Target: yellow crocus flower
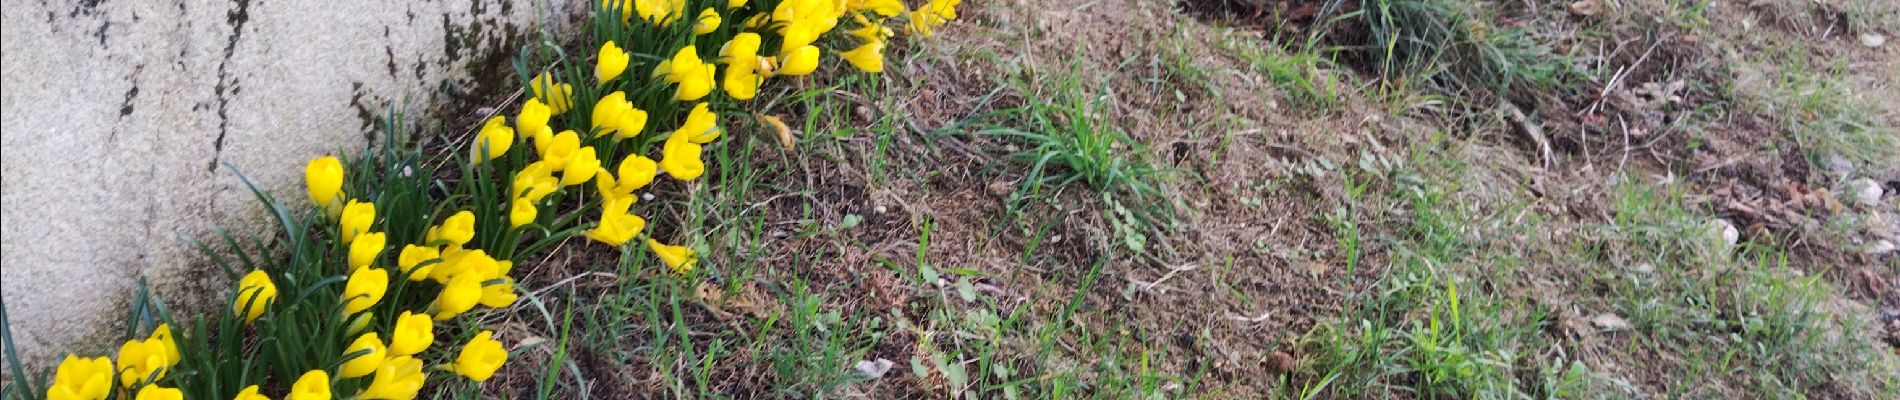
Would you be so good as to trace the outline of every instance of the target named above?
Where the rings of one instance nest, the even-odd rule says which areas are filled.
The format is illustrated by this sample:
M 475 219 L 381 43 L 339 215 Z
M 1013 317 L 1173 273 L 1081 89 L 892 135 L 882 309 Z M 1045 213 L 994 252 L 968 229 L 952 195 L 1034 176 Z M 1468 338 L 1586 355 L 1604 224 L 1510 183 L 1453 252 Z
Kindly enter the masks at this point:
M 681 127 L 674 131 L 672 135 L 681 135 L 687 137 L 690 142 L 697 144 L 706 144 L 716 139 L 721 135 L 721 130 L 717 128 L 717 115 L 710 111 L 708 103 L 702 102 L 694 107 Z
M 757 54 L 762 39 L 757 33 L 745 32 L 737 35 L 720 48 L 720 60 L 727 65 L 721 85 L 729 96 L 741 100 L 747 100 L 756 96 L 757 89 L 761 81 L 758 71 L 761 64 Z
M 664 75 L 669 83 L 675 83 L 679 85 L 674 99 L 681 101 L 695 101 L 710 93 L 716 84 L 714 80 L 716 71 L 714 65 L 703 63 L 697 53 L 697 49 L 692 46 L 683 46 L 673 57 L 656 68 L 655 73 Z
M 507 351 L 499 341 L 493 339 L 493 332 L 485 330 L 480 332 L 461 349 L 451 369 L 456 373 L 477 382 L 483 382 L 490 378 L 507 361 Z
M 478 164 L 504 155 L 511 147 L 515 139 L 515 130 L 507 126 L 504 117 L 497 116 L 489 119 L 479 131 L 476 138 L 470 148 L 470 156 L 473 163 Z
M 388 350 L 392 356 L 404 356 L 417 354 L 425 350 L 432 344 L 434 335 L 433 328 L 433 322 L 429 315 L 404 311 L 396 320 L 392 330 Z
M 600 167 L 600 162 L 597 156 L 597 150 L 593 147 L 585 147 L 578 150 L 565 164 L 562 175 L 561 184 L 565 186 L 573 186 L 585 183 L 592 178 Z
M 907 29 L 911 34 L 923 37 L 931 36 L 935 28 L 944 25 L 949 21 L 957 18 L 955 7 L 960 4 L 961 0 L 931 0 L 910 13 Z
M 343 363 L 339 368 L 338 376 L 342 378 L 354 378 L 368 375 L 374 372 L 382 363 L 388 354 L 385 346 L 378 335 L 373 331 L 359 336 L 343 351 L 343 355 L 350 358 Z
M 865 72 L 874 73 L 881 73 L 884 65 L 883 54 L 884 43 L 879 42 L 869 42 L 839 55 L 855 67 Z
M 262 395 L 260 392 L 260 387 L 257 385 L 250 385 L 241 390 L 234 396 L 233 400 L 271 400 L 266 396 Z
M 818 65 L 821 52 L 816 46 L 808 45 L 797 48 L 785 55 L 782 67 L 777 70 L 777 74 L 791 76 L 801 76 L 810 74 L 815 71 Z
M 701 145 L 691 142 L 691 138 L 686 135 L 672 135 L 664 142 L 662 150 L 662 159 L 658 161 L 660 169 L 665 171 L 676 179 L 687 181 L 694 180 L 704 173 L 704 165 L 700 157 L 702 150 Z
M 617 190 L 618 186 L 612 174 L 604 167 L 598 168 L 592 181 L 595 183 L 595 189 L 600 193 L 604 200 L 610 201 L 616 198 L 630 196 L 632 193 L 622 193 Z
M 615 91 L 601 98 L 595 105 L 591 113 L 591 120 L 594 130 L 594 137 L 596 138 L 617 132 L 623 114 L 634 110 L 630 102 L 626 100 L 624 91 Z
M 467 210 L 462 210 L 447 218 L 440 226 L 431 229 L 428 233 L 428 240 L 432 242 L 438 239 L 445 240 L 450 244 L 458 246 L 464 245 L 473 239 L 475 232 L 475 225 L 476 219 L 473 213 Z
M 405 245 L 398 257 L 399 270 L 409 281 L 419 281 L 425 278 L 433 268 L 435 264 L 423 265 L 423 263 L 440 258 L 440 250 L 434 247 L 414 245 Z
M 286 400 L 330 400 L 332 396 L 329 374 L 322 370 L 311 370 L 300 376 L 291 387 L 290 393 L 286 394 Z
M 616 134 L 616 139 L 621 140 L 633 138 L 643 131 L 645 125 L 648 119 L 648 113 L 644 110 L 636 108 L 629 108 L 620 114 L 618 122 L 614 127 Z
M 397 355 L 389 358 L 377 368 L 370 384 L 360 396 L 361 399 L 404 400 L 416 398 L 427 375 L 423 370 L 423 362 L 407 355 Z
M 567 163 L 581 147 L 580 136 L 572 130 L 565 130 L 558 134 L 547 136 L 537 136 L 535 142 L 541 158 L 548 168 L 556 170 L 565 168 Z
M 146 339 L 129 341 L 122 345 L 118 357 L 119 363 L 118 368 L 121 386 L 130 388 L 137 384 L 162 378 L 168 373 L 169 369 L 180 361 L 180 355 L 169 324 L 159 324 Z
M 305 174 L 307 189 L 311 200 L 320 207 L 332 208 L 341 204 L 343 195 L 342 188 L 345 177 L 345 171 L 339 160 L 331 155 L 312 160 L 307 164 Z
M 748 0 L 728 0 L 726 6 L 727 9 L 736 9 L 742 7 L 747 4 Z
M 513 304 L 517 298 L 515 291 L 515 285 L 516 281 L 511 277 L 503 275 L 497 278 L 503 282 L 484 285 L 482 294 L 478 302 L 482 305 L 491 308 L 504 308 Z
M 537 202 L 546 196 L 553 193 L 559 186 L 559 180 L 551 176 L 543 162 L 535 162 L 516 173 L 511 187 L 515 198 Z
M 552 115 L 551 109 L 537 98 L 529 98 L 521 107 L 516 119 L 516 127 L 519 133 L 525 135 L 533 135 L 548 127 L 548 123 Z
M 692 272 L 696 263 L 695 252 L 691 249 L 682 245 L 666 245 L 650 238 L 646 243 L 651 250 L 676 274 L 685 275 Z
M 866 42 L 881 42 L 890 37 L 894 36 L 890 28 L 884 26 L 873 22 L 866 18 L 861 14 L 855 14 L 854 19 L 861 27 L 846 32 L 847 35 L 858 38 Z
M 695 35 L 703 35 L 716 31 L 722 22 L 721 16 L 714 9 L 708 8 L 702 11 L 698 16 L 694 28 Z
M 356 314 L 373 306 L 381 300 L 387 289 L 389 277 L 388 273 L 382 269 L 376 268 L 360 268 L 350 274 L 340 298 L 344 315 Z
M 511 204 L 509 218 L 511 228 L 517 228 L 534 222 L 538 213 L 533 201 L 524 198 L 512 200 Z
M 184 395 L 182 390 L 174 388 L 165 388 L 154 384 L 145 386 L 139 390 L 134 398 L 136 400 L 184 400 Z
M 571 84 L 555 82 L 550 73 L 544 72 L 531 81 L 531 89 L 536 99 L 548 106 L 551 114 L 561 114 L 568 110 L 573 102 L 573 89 Z
M 48 389 L 47 400 L 104 400 L 110 393 L 114 374 L 112 361 L 109 357 L 82 358 L 69 354 L 59 365 L 52 384 Z
M 595 73 L 598 82 L 608 82 L 621 75 L 628 66 L 630 59 L 630 54 L 618 47 L 614 41 L 608 41 L 599 48 Z
M 372 232 L 359 235 L 350 243 L 348 255 L 348 262 L 352 271 L 368 266 L 374 262 L 386 247 L 387 238 L 384 232 Z
M 350 200 L 344 207 L 339 217 L 340 237 L 344 243 L 351 243 L 359 235 L 370 231 L 376 215 L 375 204 Z
M 233 306 L 233 311 L 236 316 L 244 319 L 246 324 L 250 324 L 260 317 L 276 298 L 277 290 L 268 273 L 262 270 L 253 270 L 240 279 L 237 297 Z
M 618 183 L 614 191 L 625 193 L 630 193 L 651 183 L 658 171 L 658 165 L 654 160 L 638 154 L 632 154 L 622 160 L 617 169 Z
M 626 207 L 633 202 L 632 197 L 614 199 L 603 205 L 603 212 L 599 225 L 585 233 L 587 237 L 601 243 L 617 247 L 625 244 L 639 234 L 644 228 L 645 222 L 644 218 L 626 212 Z
M 435 301 L 433 311 L 435 320 L 440 321 L 448 320 L 473 308 L 481 298 L 482 292 L 482 278 L 473 274 L 457 274 L 447 282 Z

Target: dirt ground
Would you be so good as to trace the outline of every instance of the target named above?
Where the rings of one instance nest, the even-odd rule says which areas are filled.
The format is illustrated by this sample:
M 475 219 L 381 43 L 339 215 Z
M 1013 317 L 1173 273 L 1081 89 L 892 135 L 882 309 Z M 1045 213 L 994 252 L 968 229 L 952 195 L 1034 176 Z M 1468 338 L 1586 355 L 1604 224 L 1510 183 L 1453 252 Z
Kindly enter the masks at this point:
M 838 95 L 844 103 L 775 103 L 761 113 L 786 114 L 801 143 L 796 153 L 755 147 L 750 210 L 759 210 L 758 248 L 769 271 L 748 277 L 722 277 L 699 289 L 701 307 L 676 311 L 696 330 L 758 331 L 756 316 L 782 312 L 790 281 L 828 295 L 821 308 L 918 324 L 876 335 L 863 359 L 897 360 L 896 373 L 843 386 L 836 395 L 863 398 L 944 398 L 966 393 L 941 372 L 913 374 L 905 362 L 980 347 L 967 342 L 993 340 L 994 362 L 1049 377 L 1072 367 L 1083 381 L 1105 379 L 1085 365 L 1133 356 L 1148 376 L 1168 376 L 1161 397 L 1291 398 L 1326 379 L 1312 339 L 1320 325 L 1346 326 L 1408 250 L 1416 210 L 1400 199 L 1412 178 L 1462 181 L 1457 200 L 1543 222 L 1534 233 L 1487 226 L 1470 230 L 1491 243 L 1477 251 L 1523 256 L 1519 280 L 1476 288 L 1550 312 L 1548 336 L 1595 371 L 1628 385 L 1622 396 L 1710 395 L 1765 396 L 1747 389 L 1679 387 L 1677 361 L 1669 350 L 1641 350 L 1640 341 L 1590 329 L 1594 298 L 1610 290 L 1588 285 L 1608 272 L 1575 263 L 1638 265 L 1644 260 L 1602 236 L 1600 226 L 1617 224 L 1618 192 L 1628 179 L 1684 183 L 1686 208 L 1735 227 L 1738 242 L 1785 250 L 1788 265 L 1838 287 L 1833 310 L 1876 325 L 1846 334 L 1875 336 L 1900 349 L 1900 261 L 1878 244 L 1900 240 L 1900 165 L 1893 147 L 1857 154 L 1800 132 L 1855 128 L 1890 137 L 1900 122 L 1900 52 L 1894 44 L 1868 46 L 1860 36 L 1896 34 L 1891 8 L 1713 1 L 1690 28 L 1675 24 L 1685 11 L 1666 2 L 1504 4 L 1489 25 L 1534 28 L 1553 51 L 1584 63 L 1561 86 L 1459 93 L 1463 99 L 1386 79 L 1354 49 L 1293 72 L 1334 94 L 1320 106 L 1292 92 L 1249 51 L 1276 54 L 1318 29 L 1340 32 L 1321 44 L 1347 46 L 1365 26 L 1317 26 L 1331 10 L 1319 1 L 971 0 L 958 22 L 894 60 L 877 96 Z M 1074 79 L 1095 113 L 1139 144 L 1117 148 L 1156 165 L 1166 225 L 1132 252 L 1111 204 L 1089 190 L 1068 189 L 1031 201 L 1016 201 L 1028 174 L 1010 158 L 1025 145 L 1009 137 L 979 134 L 982 126 L 1020 122 L 1006 111 L 1061 94 L 1056 85 Z M 1825 108 L 1781 108 L 1791 82 L 1771 55 L 1835 60 L 1839 102 L 1866 105 L 1852 124 L 1821 125 Z M 677 396 L 654 370 L 679 368 L 582 351 L 576 356 L 602 398 Z M 701 382 L 733 398 L 798 397 L 771 388 L 790 378 L 759 355 L 741 351 L 721 360 Z M 1074 324 L 1041 346 L 1032 335 L 987 335 L 943 324 L 940 317 L 994 309 L 1020 327 Z M 556 284 L 613 255 L 568 255 L 572 259 L 522 263 L 526 288 Z M 1453 140 L 1467 167 L 1451 178 L 1407 175 L 1422 146 Z M 958 271 L 987 302 L 958 299 L 952 278 L 920 283 L 907 274 L 926 265 L 937 271 Z M 1862 177 L 1879 184 L 1877 202 L 1858 204 L 1841 188 Z M 1814 397 L 1865 397 L 1870 391 L 1823 386 L 1802 391 Z M 823 135 L 896 124 L 888 137 Z M 801 227 L 855 220 L 848 231 L 810 234 Z M 1119 338 L 1138 350 L 1089 348 L 1102 337 Z M 711 332 L 688 339 L 700 347 L 724 340 Z M 1390 172 L 1369 183 L 1346 169 Z M 606 291 L 614 284 L 588 278 L 575 286 Z M 494 385 L 530 382 L 539 376 L 511 376 Z M 734 129 L 768 144 L 769 132 Z M 1075 396 L 1118 396 L 1097 388 Z M 1595 242 L 1590 253 L 1562 247 Z M 812 114 L 825 105 L 847 111 Z

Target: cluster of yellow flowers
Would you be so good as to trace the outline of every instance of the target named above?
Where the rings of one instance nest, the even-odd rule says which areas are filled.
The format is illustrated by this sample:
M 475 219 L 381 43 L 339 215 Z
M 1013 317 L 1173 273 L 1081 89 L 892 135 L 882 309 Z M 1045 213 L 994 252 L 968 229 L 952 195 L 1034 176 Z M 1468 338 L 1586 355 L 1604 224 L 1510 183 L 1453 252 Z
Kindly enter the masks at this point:
M 322 309 L 347 340 L 330 369 L 309 369 L 283 388 L 285 399 L 309 400 L 339 397 L 363 399 L 409 399 L 417 396 L 428 376 L 423 354 L 436 340 L 436 324 L 484 307 L 505 308 L 517 301 L 512 260 L 520 235 L 536 227 L 546 241 L 578 236 L 619 249 L 642 237 L 648 221 L 632 209 L 643 198 L 635 193 L 663 174 L 681 182 L 695 181 L 707 172 L 702 152 L 724 134 L 717 111 L 756 97 L 767 78 L 805 76 L 819 69 L 827 34 L 838 30 L 853 43 L 831 52 L 859 71 L 882 73 L 887 42 L 895 35 L 884 23 L 902 18 L 907 33 L 925 37 L 954 18 L 959 0 L 928 0 L 911 10 L 900 0 L 603 0 L 595 18 L 620 27 L 595 37 L 601 43 L 592 62 L 592 83 L 562 82 L 553 67 L 528 80 L 530 96 L 509 117 L 497 116 L 485 121 L 470 144 L 464 169 L 491 172 L 507 180 L 478 178 L 461 184 L 495 188 L 450 197 L 465 204 L 423 232 L 407 232 L 428 223 L 413 215 L 379 215 L 376 195 L 358 199 L 345 192 L 346 166 L 337 157 L 319 157 L 304 166 L 309 199 L 335 229 L 328 232 L 341 265 L 318 275 L 342 282 L 333 311 Z M 67 356 L 46 395 L 53 400 L 109 398 L 118 389 L 139 399 L 180 399 L 190 378 L 165 379 L 185 359 L 169 325 L 160 323 L 146 339 L 125 342 L 116 359 Z M 245 327 L 294 317 L 285 314 L 310 305 L 279 305 L 279 282 L 287 278 L 300 303 L 316 288 L 302 276 L 258 269 L 239 278 L 227 322 Z M 477 382 L 488 380 L 507 362 L 508 349 L 489 331 L 481 331 L 434 370 L 451 372 Z M 675 275 L 691 275 L 698 261 L 694 249 L 645 237 L 644 246 Z M 570 213 L 542 213 L 564 204 L 598 208 L 598 219 L 581 222 Z M 239 400 L 268 399 L 257 384 L 236 391 Z M 670 131 L 649 130 L 649 123 L 679 123 Z M 700 51 L 717 44 L 717 58 L 702 59 Z M 375 314 L 396 319 L 385 324 L 371 323 Z M 392 269 L 385 252 L 399 245 Z M 222 398 L 233 388 L 211 388 Z M 654 144 L 658 157 L 648 158 Z

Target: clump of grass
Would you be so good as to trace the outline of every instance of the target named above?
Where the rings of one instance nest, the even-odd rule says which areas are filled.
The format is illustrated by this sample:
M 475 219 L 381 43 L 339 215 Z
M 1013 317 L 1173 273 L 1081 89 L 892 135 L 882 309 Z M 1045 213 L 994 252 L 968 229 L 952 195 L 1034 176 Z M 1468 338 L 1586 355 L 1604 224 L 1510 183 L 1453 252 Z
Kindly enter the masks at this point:
M 1138 252 L 1144 250 L 1151 235 L 1163 232 L 1172 219 L 1173 203 L 1162 196 L 1159 180 L 1166 171 L 1151 164 L 1147 147 L 1133 139 L 1107 116 L 1107 98 L 1085 89 L 1079 70 L 1056 77 L 1052 85 L 1020 81 L 1014 82 L 1027 101 L 1022 107 L 997 111 L 996 119 L 1008 121 L 980 130 L 979 134 L 1011 139 L 1028 147 L 1009 156 L 1017 162 L 1028 166 L 1027 174 L 1010 200 L 1011 213 L 1021 213 L 1031 199 L 1050 197 L 1072 186 L 1080 186 L 1100 194 L 1104 202 L 1104 218 L 1112 223 L 1125 246 Z M 1054 92 L 1046 94 L 1035 87 L 1050 87 Z

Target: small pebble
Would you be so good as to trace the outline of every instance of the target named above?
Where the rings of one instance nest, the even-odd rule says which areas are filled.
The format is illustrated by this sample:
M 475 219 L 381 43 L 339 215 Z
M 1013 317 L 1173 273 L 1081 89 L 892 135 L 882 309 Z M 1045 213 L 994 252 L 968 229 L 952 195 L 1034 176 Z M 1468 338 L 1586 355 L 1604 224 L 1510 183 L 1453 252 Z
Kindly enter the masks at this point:
M 1884 193 L 1884 189 L 1880 183 L 1868 178 L 1860 178 L 1848 182 L 1845 187 L 1845 192 L 1850 196 L 1849 199 L 1854 205 L 1869 208 L 1878 206 L 1881 198 Z
M 1883 35 L 1869 32 L 1871 33 L 1864 33 L 1859 36 L 1860 43 L 1864 46 L 1870 48 L 1877 48 L 1883 46 L 1886 42 L 1887 38 Z

